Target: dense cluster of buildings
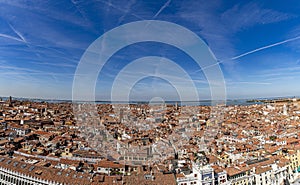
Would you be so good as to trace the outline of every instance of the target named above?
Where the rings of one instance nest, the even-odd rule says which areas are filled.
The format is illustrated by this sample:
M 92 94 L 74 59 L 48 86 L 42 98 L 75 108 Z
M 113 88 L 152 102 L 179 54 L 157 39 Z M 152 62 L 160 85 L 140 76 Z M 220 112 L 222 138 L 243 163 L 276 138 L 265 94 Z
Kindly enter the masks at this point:
M 25 101 L 17 101 L 10 98 L 4 101 L 0 101 L 0 184 L 151 184 L 208 185 L 274 185 L 289 184 L 297 181 L 300 170 L 300 136 L 299 129 L 300 109 L 297 98 L 287 102 L 241 105 L 221 106 L 214 108 L 207 106 L 149 105 L 141 104 L 121 105 L 97 104 L 97 119 L 91 121 L 84 108 L 80 108 L 83 114 L 78 117 L 74 113 L 72 103 L 56 103 Z M 88 133 L 83 134 L 87 128 L 78 123 L 78 119 L 89 124 Z M 216 116 L 214 110 L 218 110 L 221 115 Z M 93 143 L 91 138 L 101 141 Z M 110 145 L 102 144 L 103 140 Z

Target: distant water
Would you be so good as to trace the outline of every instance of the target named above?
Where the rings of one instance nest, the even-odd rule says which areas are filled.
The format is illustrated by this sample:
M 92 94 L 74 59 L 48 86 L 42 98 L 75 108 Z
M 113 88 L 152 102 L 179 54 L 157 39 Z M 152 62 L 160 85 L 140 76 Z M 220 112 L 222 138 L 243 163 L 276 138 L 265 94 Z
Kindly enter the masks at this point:
M 214 105 L 220 103 L 220 102 L 208 100 L 202 100 L 200 101 L 186 101 L 182 102 L 178 101 L 165 101 L 165 104 L 174 105 L 177 103 L 179 105 L 185 105 L 198 106 L 196 105 L 209 106 Z M 58 103 L 72 103 L 72 100 L 62 100 L 44 99 L 40 99 L 20 98 L 15 98 L 13 97 L 14 100 L 27 101 L 39 102 Z M 248 99 L 237 99 L 233 100 L 226 100 L 226 105 L 245 105 L 262 104 L 262 102 L 248 102 Z M 127 102 L 117 101 L 119 102 L 101 101 L 97 101 L 94 103 L 99 104 L 127 104 Z M 130 104 L 146 104 L 150 102 L 142 101 L 131 101 Z M 76 101 L 76 103 L 91 103 L 93 102 L 81 101 Z M 6 101 L 9 98 L 7 97 L 2 97 L 1 96 L 2 100 Z M 154 103 L 156 102 L 152 102 L 150 103 Z M 158 102 L 156 103 L 160 103 L 162 102 Z

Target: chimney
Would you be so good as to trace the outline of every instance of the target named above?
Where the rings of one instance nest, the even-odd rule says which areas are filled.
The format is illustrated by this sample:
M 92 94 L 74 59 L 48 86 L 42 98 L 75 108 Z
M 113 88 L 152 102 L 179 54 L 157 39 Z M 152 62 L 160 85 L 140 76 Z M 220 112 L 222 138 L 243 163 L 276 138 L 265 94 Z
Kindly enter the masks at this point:
M 138 175 L 142 173 L 143 169 L 143 167 L 142 166 L 138 166 L 137 169 L 137 173 Z

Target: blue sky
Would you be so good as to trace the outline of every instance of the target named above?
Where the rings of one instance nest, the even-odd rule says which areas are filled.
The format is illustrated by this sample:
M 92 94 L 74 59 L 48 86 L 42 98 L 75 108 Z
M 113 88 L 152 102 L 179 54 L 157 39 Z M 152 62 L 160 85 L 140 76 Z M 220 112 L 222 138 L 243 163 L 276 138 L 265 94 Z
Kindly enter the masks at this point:
M 300 96 L 300 90 L 300 42 L 300 2 L 296 0 L 284 1 L 241 1 L 223 0 L 207 1 L 195 0 L 177 1 L 173 0 L 157 1 L 108 1 L 104 0 L 92 1 L 77 0 L 63 1 L 52 1 L 42 0 L 30 1 L 0 0 L 0 96 L 32 97 L 37 98 L 71 99 L 73 78 L 77 66 L 83 53 L 92 42 L 106 32 L 123 24 L 135 21 L 146 20 L 160 20 L 172 22 L 185 27 L 199 35 L 208 45 L 220 63 L 221 68 L 225 79 L 228 98 L 242 98 L 288 96 Z M 110 94 L 111 85 L 115 77 L 122 68 L 132 61 L 141 57 L 150 56 L 158 56 L 171 59 L 181 66 L 194 80 L 201 98 L 206 99 L 210 97 L 209 86 L 204 75 L 191 58 L 177 48 L 163 44 L 146 42 L 131 45 L 117 52 L 105 65 L 99 76 L 96 88 L 97 99 L 107 99 Z M 175 99 L 179 96 L 173 86 L 163 79 L 151 77 L 142 80 L 133 87 L 131 96 L 137 99 L 150 99 L 154 97 L 164 97 L 164 99 Z

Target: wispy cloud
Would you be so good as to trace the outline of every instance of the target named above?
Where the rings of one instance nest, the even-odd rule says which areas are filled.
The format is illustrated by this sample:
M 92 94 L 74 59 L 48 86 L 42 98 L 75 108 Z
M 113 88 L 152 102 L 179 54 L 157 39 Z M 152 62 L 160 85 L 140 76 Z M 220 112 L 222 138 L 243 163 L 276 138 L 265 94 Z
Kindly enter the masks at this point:
M 80 15 L 87 21 L 88 21 L 88 19 L 85 15 L 85 14 L 78 5 L 78 2 L 74 0 L 71 0 L 71 2 L 74 6 Z
M 75 75 L 72 73 L 65 73 L 61 72 L 61 73 L 58 72 L 46 71 L 35 69 L 28 67 L 21 67 L 14 65 L 8 63 L 8 62 L 1 60 L 0 63 L 0 76 L 1 78 L 7 75 L 10 77 L 14 76 L 14 78 L 19 78 L 25 80 L 27 79 L 28 81 L 29 82 L 33 80 L 34 78 L 34 81 L 40 81 L 38 80 L 42 77 L 49 76 L 57 76 L 68 77 L 72 77 Z
M 40 72 L 39 70 L 35 70 L 30 68 L 20 67 L 13 65 L 11 65 L 6 62 L 2 61 L 2 63 L 0 65 L 0 70 L 2 71 L 1 75 L 2 74 L 6 71 L 3 70 L 9 70 L 22 73 L 23 72 L 29 73 L 33 73 Z
M 254 82 L 248 81 L 235 81 L 233 82 L 226 82 L 227 85 L 235 85 L 239 84 L 252 85 L 269 85 L 273 83 L 268 82 L 258 82 L 252 81 Z
M 115 9 L 124 13 L 128 13 L 129 12 L 125 12 L 127 11 L 122 8 L 124 7 L 120 7 L 116 5 L 109 1 L 99 0 L 99 2 L 101 2 L 106 5 Z M 144 18 L 132 12 L 129 13 L 140 20 L 144 20 Z
M 132 0 L 128 1 L 129 2 L 125 5 L 124 9 L 124 12 L 122 16 L 120 17 L 118 21 L 118 25 L 122 23 L 127 15 L 131 13 L 132 11 L 131 7 L 137 2 L 135 0 Z
M 272 9 L 264 8 L 257 3 L 253 2 L 248 2 L 250 3 L 242 4 L 237 4 L 235 5 L 231 8 L 227 10 L 221 15 L 221 20 L 225 23 L 223 24 L 228 24 L 228 29 L 229 29 L 234 32 L 241 31 L 239 30 L 245 29 L 258 24 L 267 24 L 274 23 L 286 20 L 297 17 L 298 16 L 290 13 L 285 13 L 277 11 Z
M 285 85 L 290 85 L 296 83 L 300 80 L 300 68 L 299 66 L 295 66 L 296 64 L 294 66 L 288 65 L 285 66 L 283 62 L 282 65 L 268 69 L 263 69 L 259 71 L 257 71 L 251 74 L 247 75 L 247 78 L 250 79 L 261 82 L 263 82 L 275 84 L 282 86 Z
M 65 12 L 63 9 L 59 11 L 58 7 L 62 8 L 64 6 L 69 5 L 67 6 L 73 5 L 73 10 L 77 11 L 76 7 L 71 2 L 60 5 L 63 2 L 39 1 L 35 1 L 34 6 L 31 5 L 31 3 L 15 1 L 2 1 L 0 8 L 0 18 L 9 23 L 11 28 L 18 37 L 26 43 L 32 45 L 39 45 L 57 47 L 67 49 L 69 48 L 84 49 L 88 46 L 89 40 L 91 40 L 90 36 L 85 38 L 86 44 L 83 41 L 83 37 L 77 37 L 77 39 L 72 38 L 77 35 L 78 36 L 83 33 L 91 33 L 93 29 L 92 23 L 84 18 L 78 13 L 74 13 L 71 9 Z M 21 18 L 15 19 L 12 12 L 19 12 L 22 16 Z M 65 28 L 71 26 L 74 31 L 63 29 L 62 24 Z M 81 34 L 78 30 L 82 30 Z M 69 32 L 67 36 L 66 31 Z
M 31 47 L 30 44 L 25 38 L 22 34 L 22 33 L 15 29 L 15 27 L 14 27 L 9 23 L 8 22 L 9 27 L 13 30 L 14 33 L 18 35 L 18 36 L 23 42 L 31 51 L 32 52 L 38 57 L 40 57 L 40 55 L 36 52 L 35 52 L 34 48 Z
M 58 67 L 62 67 L 66 68 L 64 67 L 72 68 L 73 68 L 73 69 L 77 67 L 77 65 L 68 63 L 56 63 L 42 62 L 31 62 L 32 64 L 36 64 L 45 66 L 45 65 Z
M 258 75 L 261 75 L 263 77 L 271 76 L 275 76 L 292 75 L 296 75 L 293 73 L 298 73 L 299 75 L 300 71 L 300 66 L 287 66 L 283 67 L 279 67 L 270 69 L 260 70 L 262 71 L 258 72 Z
M 82 26 L 86 26 L 91 25 L 88 20 L 84 19 L 84 16 L 79 12 L 78 11 L 79 15 L 67 13 L 63 11 L 57 11 L 57 8 L 59 4 L 63 4 L 63 2 L 55 2 L 51 1 L 43 0 L 42 1 L 38 0 L 34 2 L 34 6 L 31 5 L 33 4 L 25 1 L 7 1 L 5 0 L 0 2 L 3 6 L 3 8 L 10 6 L 9 10 L 12 7 L 19 8 L 18 10 L 22 13 L 29 11 L 33 13 L 31 14 L 35 14 L 37 13 L 45 16 L 52 19 L 63 21 L 77 25 Z M 69 3 L 73 3 L 72 1 Z M 76 4 L 75 0 L 74 3 Z
M 290 19 L 297 17 L 292 14 L 279 12 L 271 9 L 264 8 L 256 3 L 252 2 L 251 3 L 234 5 L 234 6 L 222 12 L 221 10 L 223 2 L 221 1 L 215 1 L 211 3 L 189 1 L 185 2 L 181 4 L 181 9 L 179 13 L 182 18 L 186 20 L 194 23 L 200 30 L 200 36 L 204 38 L 207 42 L 216 56 L 219 60 L 223 60 L 227 58 L 232 58 L 231 56 L 237 55 L 237 51 L 234 45 L 235 38 L 235 34 L 240 31 L 257 25 L 268 24 L 284 21 Z M 201 4 L 201 6 L 197 5 Z

